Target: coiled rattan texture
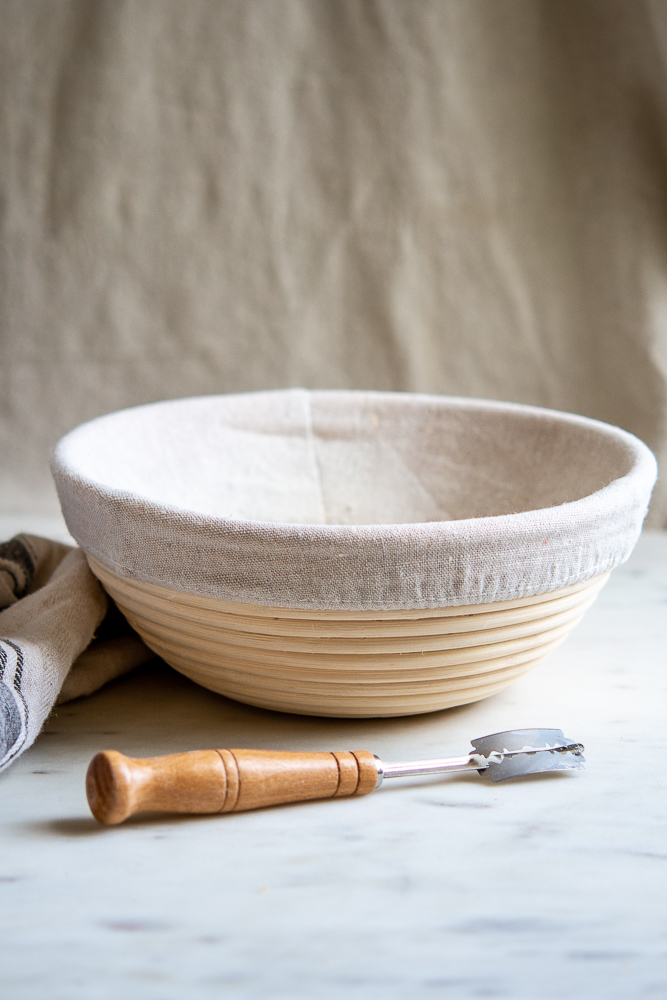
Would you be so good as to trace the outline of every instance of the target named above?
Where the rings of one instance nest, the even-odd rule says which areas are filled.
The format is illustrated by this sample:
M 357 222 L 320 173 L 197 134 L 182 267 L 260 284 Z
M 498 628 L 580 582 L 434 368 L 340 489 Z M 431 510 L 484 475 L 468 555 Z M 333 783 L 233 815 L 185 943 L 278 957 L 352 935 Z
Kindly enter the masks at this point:
M 596 597 L 608 573 L 540 596 L 482 605 L 411 611 L 308 611 L 230 603 L 165 588 L 120 576 L 89 556 L 91 568 L 136 631 L 156 654 L 193 681 L 238 701 L 273 710 L 330 717 L 374 717 L 418 714 L 479 701 L 497 692 L 544 659 L 564 639 Z

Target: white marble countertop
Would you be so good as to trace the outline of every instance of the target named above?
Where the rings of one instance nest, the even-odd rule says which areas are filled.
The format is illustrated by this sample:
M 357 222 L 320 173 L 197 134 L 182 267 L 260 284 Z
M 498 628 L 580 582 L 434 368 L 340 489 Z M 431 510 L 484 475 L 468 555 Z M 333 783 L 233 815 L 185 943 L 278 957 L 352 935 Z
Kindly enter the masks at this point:
M 492 997 L 526 1000 L 667 997 L 667 804 L 666 787 L 667 534 L 648 533 L 627 565 L 618 569 L 576 631 L 546 663 L 499 695 L 480 704 L 421 717 L 372 721 L 323 720 L 275 714 L 234 703 L 198 687 L 163 666 L 152 666 L 90 697 L 59 708 L 34 746 L 0 780 L 2 956 L 0 963 L 0 996 L 9 1000 L 192 1000 L 221 997 L 248 1000 L 442 998 L 446 1000 Z M 449 776 L 437 781 L 395 782 L 366 798 L 307 804 L 223 817 L 138 819 L 118 828 L 102 828 L 90 817 L 83 788 L 87 763 L 97 750 L 110 746 L 138 756 L 213 746 L 372 750 L 388 760 L 465 753 L 472 738 L 503 729 L 554 726 L 587 745 L 587 769 L 496 784 L 476 775 Z M 2 534 L 16 526 L 4 519 Z

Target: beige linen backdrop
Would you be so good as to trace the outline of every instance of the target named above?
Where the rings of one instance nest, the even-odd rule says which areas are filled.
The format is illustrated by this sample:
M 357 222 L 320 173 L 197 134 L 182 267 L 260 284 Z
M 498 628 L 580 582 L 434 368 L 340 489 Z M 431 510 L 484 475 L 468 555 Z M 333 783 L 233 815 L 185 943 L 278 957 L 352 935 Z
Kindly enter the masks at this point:
M 120 407 L 169 397 L 290 386 L 421 390 L 535 403 L 601 418 L 635 432 L 662 456 L 667 448 L 667 2 L 661 0 L 1 0 L 2 181 L 0 329 L 1 511 L 56 509 L 47 466 L 48 450 L 60 435 L 83 420 Z M 653 524 L 666 523 L 667 491 L 654 501 Z

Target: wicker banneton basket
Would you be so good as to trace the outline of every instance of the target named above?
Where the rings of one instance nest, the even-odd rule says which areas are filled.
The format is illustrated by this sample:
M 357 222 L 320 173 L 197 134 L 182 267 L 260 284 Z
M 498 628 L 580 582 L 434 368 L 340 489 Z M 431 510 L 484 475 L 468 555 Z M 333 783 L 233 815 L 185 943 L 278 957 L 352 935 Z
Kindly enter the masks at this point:
M 479 700 L 496 692 L 542 660 L 565 637 L 594 599 L 613 567 L 628 557 L 640 533 L 656 474 L 655 458 L 637 438 L 615 427 L 581 417 L 513 404 L 399 393 L 287 390 L 272 392 L 187 399 L 144 406 L 99 418 L 67 434 L 54 451 L 53 471 L 68 528 L 88 555 L 91 568 L 145 642 L 172 666 L 204 686 L 244 702 L 282 711 L 329 716 L 394 716 L 426 712 Z

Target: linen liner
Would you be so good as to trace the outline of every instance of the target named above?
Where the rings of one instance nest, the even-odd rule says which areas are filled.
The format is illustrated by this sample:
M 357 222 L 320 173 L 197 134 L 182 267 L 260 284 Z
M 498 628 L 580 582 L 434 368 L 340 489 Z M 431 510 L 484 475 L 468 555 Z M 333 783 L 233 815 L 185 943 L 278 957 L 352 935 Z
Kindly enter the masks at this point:
M 411 394 L 304 390 L 300 389 L 175 401 L 134 408 L 90 422 L 67 435 L 53 452 L 52 467 L 68 529 L 85 550 L 119 575 L 226 601 L 289 608 L 343 610 L 425 609 L 503 601 L 545 593 L 605 572 L 627 559 L 639 536 L 656 476 L 656 461 L 644 443 L 625 431 L 591 419 L 515 404 Z M 201 512 L 209 504 L 292 513 L 306 510 L 310 521 L 344 515 L 347 494 L 367 516 L 377 510 L 384 521 L 394 511 L 427 512 L 429 519 L 388 523 L 295 523 Z M 532 494 L 557 498 L 550 506 L 484 516 L 447 518 L 447 502 L 454 513 L 466 505 L 492 510 Z M 194 509 L 177 504 L 179 469 L 185 481 L 210 476 Z M 560 500 L 580 482 L 599 482 L 599 488 L 566 503 Z M 369 467 L 375 469 L 376 482 L 362 483 Z M 501 480 L 506 462 L 513 462 L 512 475 Z M 168 503 L 156 499 L 162 488 L 171 496 Z M 246 477 L 234 481 L 236 462 Z

